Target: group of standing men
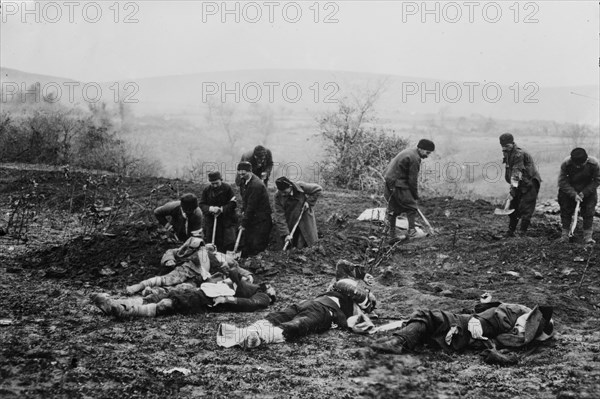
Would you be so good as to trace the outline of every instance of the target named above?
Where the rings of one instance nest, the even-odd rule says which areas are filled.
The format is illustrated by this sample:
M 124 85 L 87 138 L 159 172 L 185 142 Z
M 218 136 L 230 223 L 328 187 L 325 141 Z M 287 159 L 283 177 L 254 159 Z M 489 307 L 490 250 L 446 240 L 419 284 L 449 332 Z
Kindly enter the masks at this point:
M 313 209 L 322 191 L 321 185 L 302 182 L 293 182 L 283 175 L 274 182 L 277 188 L 273 203 L 274 213 L 271 204 L 267 188 L 273 165 L 272 152 L 259 144 L 253 150 L 243 154 L 237 166 L 236 184 L 239 188 L 243 206 L 238 208 L 237 198 L 232 186 L 223 181 L 220 171 L 213 171 L 208 174 L 209 185 L 203 191 L 199 201 L 195 195 L 190 193 L 184 194 L 179 201 L 172 201 L 156 209 L 154 213 L 158 221 L 180 241 L 184 241 L 192 236 L 203 237 L 206 242 L 215 244 L 221 252 L 234 250 L 237 238 L 241 240 L 242 246 L 241 256 L 245 258 L 256 255 L 265 250 L 270 242 L 271 233 L 274 223 L 286 248 L 290 245 L 300 248 L 313 245 L 318 239 L 315 215 Z
M 571 223 L 578 214 L 574 211 L 578 208 L 583 219 L 583 239 L 585 244 L 594 244 L 593 233 L 593 219 L 597 202 L 597 189 L 600 184 L 600 169 L 598 159 L 588 156 L 584 148 L 575 148 L 561 164 L 558 182 L 559 189 L 558 198 L 560 209 L 562 230 L 561 241 L 566 242 L 572 238 Z M 408 239 L 416 236 L 415 220 L 418 212 L 417 202 L 419 198 L 418 182 L 421 160 L 427 158 L 435 149 L 434 142 L 422 138 L 416 147 L 403 150 L 389 163 L 384 173 L 385 187 L 385 198 L 388 203 L 388 212 L 389 232 L 391 241 L 397 241 L 396 230 L 396 217 L 401 213 L 406 213 L 408 222 Z M 512 134 L 504 133 L 499 138 L 503 156 L 503 162 L 506 166 L 505 175 L 506 182 L 510 184 L 509 201 L 509 209 L 515 210 L 509 215 L 509 224 L 505 236 L 514 237 L 520 220 L 519 235 L 526 235 L 535 207 L 542 180 L 531 155 L 516 144 Z

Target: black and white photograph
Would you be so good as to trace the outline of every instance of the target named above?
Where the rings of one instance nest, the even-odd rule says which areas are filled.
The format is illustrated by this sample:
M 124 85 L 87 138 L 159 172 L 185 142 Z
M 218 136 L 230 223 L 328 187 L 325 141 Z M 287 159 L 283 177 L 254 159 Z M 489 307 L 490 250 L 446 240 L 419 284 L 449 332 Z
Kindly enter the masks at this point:
M 600 162 L 600 4 L 596 1 L 406 1 L 394 0 L 200 1 L 190 0 L 0 1 L 0 398 L 597 398 L 600 394 Z

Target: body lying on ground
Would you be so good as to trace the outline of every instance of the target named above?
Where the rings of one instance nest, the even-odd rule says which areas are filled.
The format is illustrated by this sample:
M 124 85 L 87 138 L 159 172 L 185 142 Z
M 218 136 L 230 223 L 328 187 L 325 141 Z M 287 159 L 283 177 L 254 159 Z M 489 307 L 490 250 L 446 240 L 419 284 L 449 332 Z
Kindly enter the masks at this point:
M 126 298 L 111 298 L 106 294 L 92 294 L 91 301 L 106 314 L 120 318 L 143 317 L 153 317 L 180 313 L 184 314 L 197 313 L 203 313 L 215 309 L 234 312 L 250 312 L 265 309 L 275 301 L 275 289 L 268 283 L 254 284 L 243 278 L 239 267 L 230 269 L 226 274 L 220 274 L 202 283 L 198 286 L 192 283 L 184 283 L 169 287 L 161 287 L 147 288 L 142 292 L 142 296 Z
M 468 347 L 475 348 L 488 347 L 485 361 L 490 363 L 513 364 L 517 362 L 517 357 L 513 354 L 507 356 L 500 353 L 496 350 L 496 345 L 511 348 L 516 348 L 524 346 L 534 341 L 544 341 L 553 336 L 552 308 L 545 306 L 537 306 L 532 309 L 522 305 L 496 302 L 478 304 L 475 309 L 475 313 L 455 313 L 439 310 L 420 310 L 415 312 L 401 330 L 394 333 L 394 338 L 387 337 L 374 342 L 369 346 L 379 352 L 399 354 L 411 351 L 420 344 L 429 343 L 447 350 L 460 351 Z
M 354 270 L 346 261 L 338 262 L 338 271 L 337 276 L 341 278 L 335 282 L 331 289 L 313 299 L 289 306 L 283 310 L 267 314 L 265 318 L 261 319 L 249 326 L 241 328 L 228 324 L 221 324 L 218 329 L 217 336 L 217 345 L 228 348 L 235 346 L 240 346 L 246 348 L 254 348 L 263 344 L 278 343 L 295 340 L 306 335 L 323 332 L 333 328 L 343 328 L 362 333 L 367 331 L 374 326 L 367 315 L 375 308 L 376 300 L 373 294 L 351 275 L 344 274 L 344 270 Z
M 198 286 L 202 283 L 209 280 L 216 273 L 220 272 L 225 268 L 237 268 L 244 279 L 250 282 L 253 282 L 253 277 L 249 271 L 239 267 L 237 263 L 233 258 L 216 251 L 213 245 L 205 245 L 203 240 L 199 238 L 191 237 L 180 247 L 176 249 L 170 249 L 166 251 L 161 260 L 161 266 L 173 268 L 172 271 L 165 275 L 153 277 L 142 281 L 136 284 L 128 286 L 126 289 L 129 294 L 134 294 L 142 291 L 146 288 L 153 287 L 162 287 L 175 286 L 182 283 L 188 283 Z

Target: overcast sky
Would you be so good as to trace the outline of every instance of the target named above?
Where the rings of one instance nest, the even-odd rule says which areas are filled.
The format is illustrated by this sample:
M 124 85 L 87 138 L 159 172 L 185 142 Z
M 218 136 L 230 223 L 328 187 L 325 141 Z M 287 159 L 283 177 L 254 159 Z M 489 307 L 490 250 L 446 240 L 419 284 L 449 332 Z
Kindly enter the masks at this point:
M 225 13 L 223 2 L 163 1 L 113 2 L 75 2 L 71 6 L 62 1 L 41 4 L 3 1 L 0 52 L 2 66 L 26 71 L 87 81 L 104 81 L 227 70 L 254 69 L 313 69 L 367 72 L 462 81 L 492 81 L 502 83 L 534 81 L 541 86 L 560 86 L 599 83 L 599 7 L 597 1 L 508 2 L 433 2 L 369 1 L 227 2 L 229 13 Z

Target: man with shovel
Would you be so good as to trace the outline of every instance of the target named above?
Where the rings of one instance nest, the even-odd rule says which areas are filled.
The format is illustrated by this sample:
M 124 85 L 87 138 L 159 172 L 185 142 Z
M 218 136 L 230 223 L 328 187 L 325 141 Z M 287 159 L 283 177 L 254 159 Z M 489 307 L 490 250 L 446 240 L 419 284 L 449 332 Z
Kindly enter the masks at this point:
M 568 157 L 562 162 L 558 182 L 559 189 L 558 196 L 560 211 L 562 228 L 561 241 L 565 242 L 569 241 L 575 226 L 571 229 L 572 223 L 576 224 L 577 220 L 572 219 L 578 217 L 576 209 L 581 213 L 583 220 L 584 244 L 594 244 L 595 240 L 592 238 L 593 230 L 593 219 L 597 202 L 597 189 L 600 184 L 600 169 L 598 160 L 593 157 L 589 157 L 584 148 L 576 148 L 571 151 L 570 157 Z
M 417 204 L 419 198 L 418 189 L 418 175 L 420 170 L 421 160 L 426 158 L 435 150 L 435 146 L 432 141 L 425 139 L 421 139 L 416 148 L 409 148 L 402 151 L 394 157 L 387 167 L 384 173 L 385 186 L 384 191 L 384 196 L 388 204 L 389 235 L 392 241 L 396 241 L 396 219 L 398 215 L 404 212 L 406 213 L 408 222 L 408 231 L 407 238 L 414 238 L 418 235 L 415 226 L 415 220 L 419 210 Z
M 509 203 L 509 209 L 515 209 L 509 216 L 509 227 L 504 237 L 514 237 L 519 219 L 521 219 L 521 224 L 520 229 L 521 235 L 525 235 L 530 225 L 542 179 L 539 174 L 533 159 L 531 155 L 516 145 L 512 134 L 508 133 L 504 133 L 499 138 L 503 154 L 503 162 L 506 166 L 505 176 L 506 182 L 510 184 Z
M 204 228 L 206 240 L 216 245 L 217 249 L 222 252 L 233 250 L 234 245 L 236 238 L 235 232 L 237 223 L 236 208 L 237 204 L 235 194 L 231 186 L 223 181 L 219 171 L 213 171 L 207 174 L 210 185 L 203 190 L 199 204 L 204 216 Z
M 179 201 L 171 201 L 166 204 L 155 209 L 154 214 L 159 223 L 170 233 L 172 233 L 178 241 L 183 242 L 192 237 L 203 237 L 202 222 L 202 212 L 198 206 L 198 199 L 193 193 L 187 193 L 182 195 Z
M 256 255 L 266 249 L 269 243 L 272 226 L 272 222 L 271 215 L 272 211 L 266 186 L 263 183 L 252 171 L 252 165 L 248 162 L 239 162 L 237 167 L 237 171 L 240 182 L 240 189 L 243 202 L 242 211 L 241 227 L 243 231 L 242 235 L 244 244 L 241 255 L 244 258 Z
M 318 233 L 314 211 L 314 207 L 322 192 L 322 187 L 317 184 L 306 183 L 301 181 L 293 182 L 283 175 L 275 181 L 277 189 L 274 198 L 274 221 L 284 242 L 284 249 L 291 246 L 301 249 L 305 247 L 309 247 L 318 241 Z

